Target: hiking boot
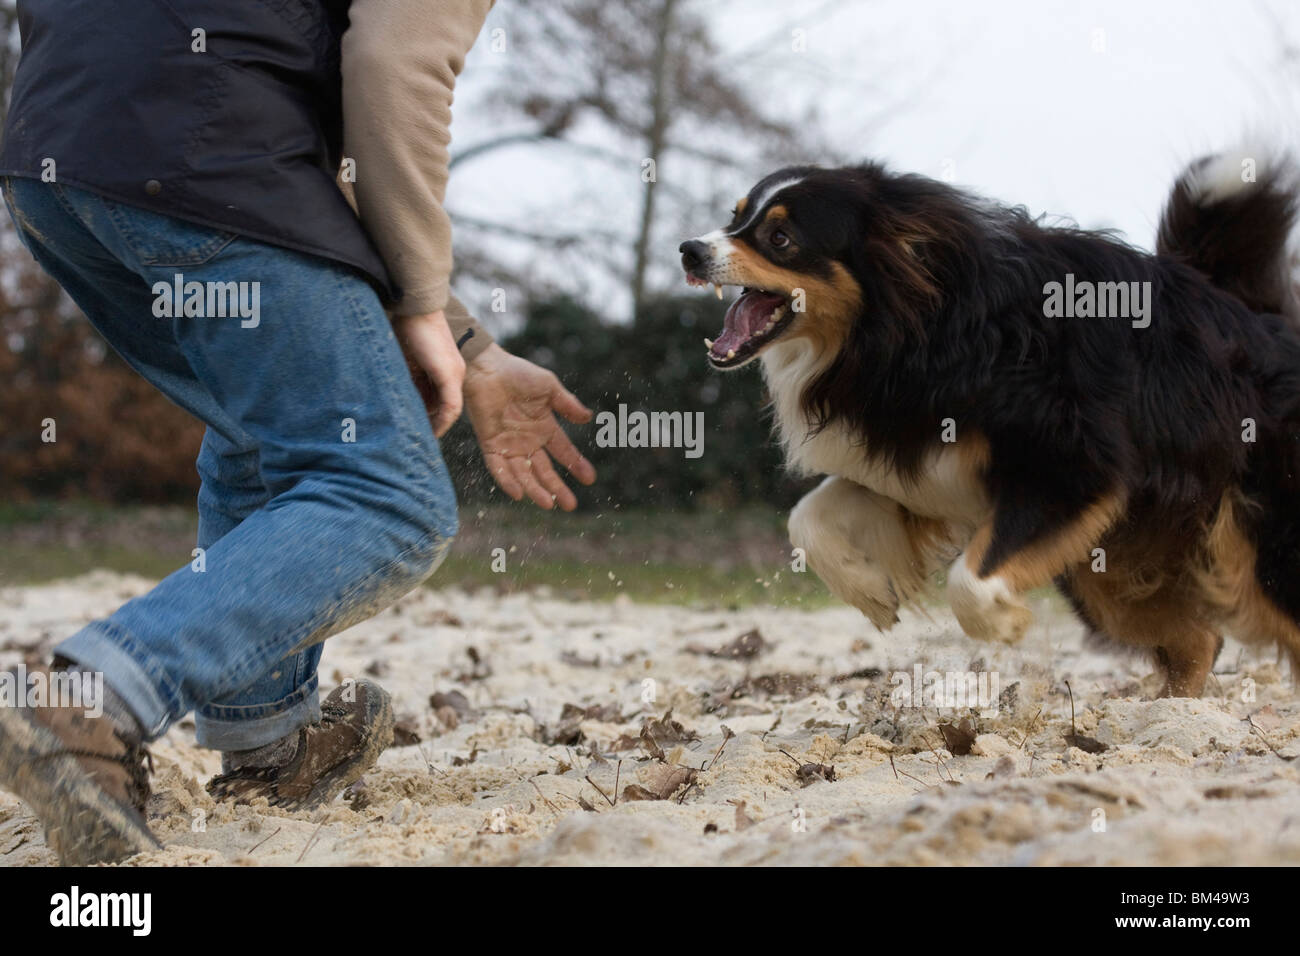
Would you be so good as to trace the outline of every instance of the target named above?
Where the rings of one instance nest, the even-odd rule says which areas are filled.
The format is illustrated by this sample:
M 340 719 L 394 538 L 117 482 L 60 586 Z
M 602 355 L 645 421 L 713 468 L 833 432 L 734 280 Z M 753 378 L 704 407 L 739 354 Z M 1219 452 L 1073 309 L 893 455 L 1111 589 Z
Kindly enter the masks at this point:
M 146 825 L 144 811 L 150 792 L 148 774 L 152 769 L 151 756 L 142 744 L 121 731 L 107 714 L 88 718 L 83 707 L 54 707 L 0 706 L 0 785 L 26 802 L 45 826 L 46 841 L 63 865 L 86 865 L 117 861 L 161 846 Z M 27 674 L 43 673 L 48 682 L 51 667 L 29 668 Z M 24 695 L 27 689 L 17 677 L 14 684 Z
M 207 784 L 208 793 L 215 799 L 229 799 L 241 804 L 265 797 L 270 805 L 290 810 L 310 809 L 327 803 L 364 774 L 393 740 L 393 715 L 390 696 L 377 684 L 368 680 L 358 680 L 335 689 L 322 704 L 320 722 L 299 729 L 295 747 L 285 761 L 273 766 L 241 765 L 217 776 Z

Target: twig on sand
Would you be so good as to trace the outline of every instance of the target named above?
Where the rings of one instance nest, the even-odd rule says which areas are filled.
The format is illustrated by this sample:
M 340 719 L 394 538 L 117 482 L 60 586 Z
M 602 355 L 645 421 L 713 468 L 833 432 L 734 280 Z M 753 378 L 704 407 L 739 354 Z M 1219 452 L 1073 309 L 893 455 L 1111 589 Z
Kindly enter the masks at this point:
M 923 789 L 929 789 L 934 786 L 926 783 L 908 772 L 899 770 L 895 765 L 892 753 L 889 756 L 889 762 L 897 778 L 900 774 L 905 777 L 921 785 Z
M 425 751 L 422 743 L 418 743 L 417 746 L 420 753 L 426 764 L 426 768 L 431 774 L 436 773 L 442 776 L 447 776 L 446 772 L 439 769 L 434 764 L 429 758 Z
M 562 811 L 549 799 L 545 795 L 534 781 L 530 778 L 525 778 L 520 774 L 520 780 L 526 780 L 536 791 L 543 801 L 550 807 L 552 811 L 558 814 Z
M 303 858 L 314 843 L 320 831 L 323 827 L 325 821 L 322 820 L 318 825 L 307 842 L 299 856 L 295 861 L 295 863 L 301 862 Z
M 1034 717 L 1030 722 L 1026 729 L 1021 743 L 1017 749 L 1023 750 L 1025 744 L 1030 738 L 1032 731 L 1042 712 L 1042 707 L 1040 706 Z
M 707 770 L 711 770 L 714 765 L 717 761 L 722 753 L 727 743 L 735 733 L 724 726 L 725 733 L 722 741 L 718 749 L 715 753 L 712 759 L 707 766 L 701 769 Z
M 611 807 L 615 806 L 614 801 L 610 799 L 608 795 L 593 781 L 589 774 L 585 776 L 585 780 L 596 789 L 596 790 L 607 802 Z
M 940 768 L 948 773 L 948 779 L 952 780 L 953 776 L 951 771 L 941 757 L 933 744 L 930 744 L 928 738 L 922 738 L 925 739 Z M 940 779 L 943 780 L 943 772 L 939 772 Z
M 279 833 L 284 828 L 280 825 L 276 830 L 260 841 L 247 851 L 246 854 L 250 855 L 257 849 L 270 839 Z
M 1272 753 L 1280 759 L 1289 762 L 1296 758 L 1286 756 L 1279 752 L 1268 740 L 1258 726 L 1254 724 L 1252 716 L 1248 715 L 1245 719 L 1249 724 L 1252 730 L 1265 744 Z

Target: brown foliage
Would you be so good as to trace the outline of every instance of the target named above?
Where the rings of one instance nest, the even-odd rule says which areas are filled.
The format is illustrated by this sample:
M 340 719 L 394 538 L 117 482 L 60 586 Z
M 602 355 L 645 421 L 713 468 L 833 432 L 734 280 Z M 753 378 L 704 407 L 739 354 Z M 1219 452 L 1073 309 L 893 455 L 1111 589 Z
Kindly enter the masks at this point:
M 0 243 L 0 500 L 12 501 L 40 497 L 85 497 L 112 502 L 157 502 L 191 499 L 198 485 L 194 462 L 204 427 L 165 398 L 107 348 L 98 333 L 24 251 L 6 223 Z M 48 419 L 53 419 L 55 442 L 42 441 Z

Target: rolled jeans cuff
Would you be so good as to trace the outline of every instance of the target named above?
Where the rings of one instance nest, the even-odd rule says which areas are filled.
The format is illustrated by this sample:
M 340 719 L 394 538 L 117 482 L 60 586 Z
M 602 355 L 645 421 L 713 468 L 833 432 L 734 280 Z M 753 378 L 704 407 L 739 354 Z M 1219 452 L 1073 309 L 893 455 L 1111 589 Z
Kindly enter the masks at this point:
M 104 681 L 128 707 L 144 729 L 146 740 L 153 740 L 162 735 L 173 720 L 180 698 L 180 690 L 173 686 L 161 664 L 150 657 L 142 646 L 123 630 L 105 621 L 98 621 L 90 624 L 57 646 L 54 653 L 71 661 L 85 669 L 103 674 Z
M 195 715 L 197 744 L 202 747 L 228 752 L 254 749 L 276 741 L 306 725 L 319 722 L 321 718 L 317 675 L 313 674 L 305 683 L 278 701 L 253 705 L 208 705 Z

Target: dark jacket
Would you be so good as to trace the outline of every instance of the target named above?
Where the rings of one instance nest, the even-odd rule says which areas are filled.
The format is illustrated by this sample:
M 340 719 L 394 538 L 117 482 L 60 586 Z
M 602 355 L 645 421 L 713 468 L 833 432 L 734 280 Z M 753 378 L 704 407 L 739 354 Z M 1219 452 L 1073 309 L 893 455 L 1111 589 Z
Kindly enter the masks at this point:
M 40 177 L 52 159 L 56 181 L 88 189 L 108 198 L 323 257 L 354 267 L 373 282 L 388 302 L 396 297 L 383 262 L 336 184 L 342 138 L 339 56 L 349 0 L 18 0 L 22 50 L 0 154 L 0 174 Z

